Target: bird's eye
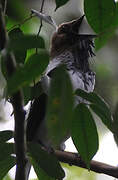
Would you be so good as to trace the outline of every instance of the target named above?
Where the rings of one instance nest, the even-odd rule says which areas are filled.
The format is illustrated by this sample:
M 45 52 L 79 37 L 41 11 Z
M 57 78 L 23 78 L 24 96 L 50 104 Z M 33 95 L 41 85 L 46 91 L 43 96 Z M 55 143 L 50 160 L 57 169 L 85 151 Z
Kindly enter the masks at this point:
M 59 34 L 63 33 L 67 33 L 68 32 L 68 28 L 67 25 L 63 25 L 59 27 L 58 32 Z
M 62 30 L 66 31 L 68 27 L 66 26 L 68 25 L 63 25 L 62 28 Z

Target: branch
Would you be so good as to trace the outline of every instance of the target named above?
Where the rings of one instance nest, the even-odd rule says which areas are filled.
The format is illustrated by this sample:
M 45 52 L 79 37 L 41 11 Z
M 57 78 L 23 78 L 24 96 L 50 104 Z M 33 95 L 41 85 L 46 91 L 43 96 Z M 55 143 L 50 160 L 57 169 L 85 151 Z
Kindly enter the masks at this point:
M 15 123 L 15 129 L 14 136 L 15 144 L 16 162 L 16 175 L 15 180 L 25 180 L 25 174 L 26 156 L 26 145 L 25 129 L 25 112 L 23 108 L 23 103 L 22 92 L 19 90 L 17 93 L 13 94 L 11 98 L 11 102 L 13 106 L 14 111 Z M 7 35 L 4 22 L 4 16 L 3 14 L 1 0 L 0 2 L 0 29 L 1 27 L 0 36 L 0 50 L 6 49 L 4 48 L 6 47 L 8 40 Z M 6 51 L 6 56 L 5 61 L 8 77 L 9 77 L 15 72 L 16 68 L 15 58 L 13 54 L 11 53 L 7 53 Z
M 71 165 L 77 166 L 83 168 L 87 169 L 86 165 L 85 164 L 82 160 L 80 156 L 79 157 L 77 153 L 74 153 L 68 152 L 56 150 L 55 153 L 55 154 L 57 157 L 59 161 L 70 164 Z M 90 170 L 91 170 L 97 173 L 101 173 L 111 176 L 115 178 L 118 178 L 118 167 L 112 166 L 107 164 L 92 160 L 90 164 Z

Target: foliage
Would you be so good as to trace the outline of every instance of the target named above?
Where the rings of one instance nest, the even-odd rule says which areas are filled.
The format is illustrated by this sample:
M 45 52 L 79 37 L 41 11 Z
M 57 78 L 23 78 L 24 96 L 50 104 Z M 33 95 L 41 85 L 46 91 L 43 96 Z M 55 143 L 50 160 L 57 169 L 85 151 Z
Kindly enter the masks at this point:
M 113 117 L 109 108 L 105 101 L 100 96 L 95 93 L 87 93 L 79 89 L 73 94 L 71 82 L 67 73 L 66 72 L 65 67 L 61 67 L 53 72 L 55 74 L 50 86 L 49 98 L 46 117 L 48 124 L 49 134 L 55 146 L 58 147 L 63 138 L 66 134 L 70 133 L 74 143 L 78 151 L 88 168 L 90 167 L 90 162 L 98 150 L 99 141 L 98 143 L 98 134 L 94 118 L 91 112 L 94 112 L 102 121 L 106 125 L 108 129 L 114 133 L 116 138 L 118 136 L 116 127 L 118 123 L 117 111 Z M 6 27 L 8 31 L 9 40 L 5 51 L 2 55 L 2 69 L 7 81 L 7 93 L 9 97 L 19 89 L 22 88 L 24 93 L 24 97 L 25 105 L 29 101 L 37 97 L 39 97 L 42 91 L 39 81 L 49 62 L 49 56 L 45 48 L 45 44 L 43 39 L 41 36 L 33 35 L 28 35 L 23 32 L 21 27 L 17 26 L 10 30 L 9 29 L 9 22 L 15 21 L 19 24 L 21 20 L 25 19 L 26 14 L 24 6 L 20 0 L 18 1 L 13 0 L 8 2 L 8 8 L 6 22 Z M 118 3 L 112 0 L 84 0 L 84 9 L 86 17 L 93 30 L 98 34 L 98 38 L 96 40 L 96 50 L 100 49 L 107 41 L 110 37 L 114 35 L 115 31 L 118 26 Z M 66 176 L 56 157 L 48 153 L 37 144 L 28 144 L 28 155 L 38 177 L 44 179 L 60 179 Z M 12 155 L 14 152 L 13 144 L 6 142 L 13 137 L 13 132 L 9 131 L 2 131 L 0 134 L 0 152 L 3 152 L 0 156 L 0 179 L 2 179 L 15 164 L 15 159 Z M 6 74 L 5 65 L 5 61 L 7 54 L 13 52 L 17 63 L 17 71 L 10 77 Z M 79 104 L 76 108 L 73 104 L 73 100 L 76 95 L 86 100 L 86 104 Z M 69 0 L 55 0 L 56 4 L 56 10 L 60 7 L 66 4 Z M 114 116 L 115 121 L 112 120 Z M 22 27 L 25 24 L 21 24 Z

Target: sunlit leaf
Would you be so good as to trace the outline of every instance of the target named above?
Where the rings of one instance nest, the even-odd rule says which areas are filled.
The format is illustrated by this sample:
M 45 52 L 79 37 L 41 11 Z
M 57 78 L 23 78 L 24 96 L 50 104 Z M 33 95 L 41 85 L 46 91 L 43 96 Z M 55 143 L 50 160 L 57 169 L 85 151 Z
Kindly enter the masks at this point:
M 72 124 L 72 129 L 71 133 L 74 144 L 82 158 L 85 162 L 89 169 L 90 165 L 90 162 L 93 157 L 96 153 L 98 149 L 98 136 L 96 126 L 93 118 L 87 106 L 83 104 L 79 104 L 75 109 L 74 114 L 74 116 Z
M 35 169 L 38 174 L 37 174 L 40 178 L 40 173 L 37 168 L 38 165 L 41 169 L 43 169 L 44 172 L 48 174 L 47 175 L 53 178 L 59 179 L 64 178 L 65 174 L 60 164 L 56 158 L 53 153 L 48 153 L 48 152 L 43 150 L 39 144 L 33 143 L 29 143 L 28 146 L 28 152 L 30 156 L 33 160 L 33 163 L 36 169 Z
M 30 57 L 27 61 L 23 67 L 21 67 L 9 78 L 8 83 L 8 93 L 11 94 L 18 90 L 21 87 L 28 85 L 32 82 L 35 81 L 35 78 L 39 77 L 43 72 L 47 66 L 49 61 L 49 57 L 47 53 L 45 52 L 47 51 L 40 51 L 40 54 L 35 54 Z
M 11 139 L 12 137 L 13 139 L 13 131 L 7 130 L 3 131 L 0 131 L 0 143 L 3 142 L 5 142 Z
M 51 84 L 49 92 L 49 97 L 48 101 L 46 118 L 49 135 L 50 139 L 51 137 L 52 143 L 53 145 L 59 148 L 60 143 L 69 135 L 70 127 L 71 129 L 72 115 L 73 104 L 72 89 L 71 82 L 69 76 L 65 70 L 65 68 L 64 67 L 60 67 L 53 71 L 51 77 L 52 77 Z
M 56 1 L 56 9 L 54 10 L 56 10 L 60 7 L 66 4 L 69 0 L 60 0 L 62 1 L 58 0 L 54 0 Z

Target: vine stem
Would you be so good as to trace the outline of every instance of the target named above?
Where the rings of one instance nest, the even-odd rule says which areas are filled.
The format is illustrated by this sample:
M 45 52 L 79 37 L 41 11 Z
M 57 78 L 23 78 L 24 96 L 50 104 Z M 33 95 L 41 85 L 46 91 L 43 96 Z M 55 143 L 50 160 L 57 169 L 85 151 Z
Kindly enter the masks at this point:
M 41 18 L 40 23 L 39 29 L 37 35 L 38 37 L 41 31 L 42 25 L 42 20 Z M 42 2 L 40 12 L 41 14 L 43 11 L 43 9 L 45 0 L 42 0 Z M 38 52 L 38 48 L 36 48 L 36 55 Z

